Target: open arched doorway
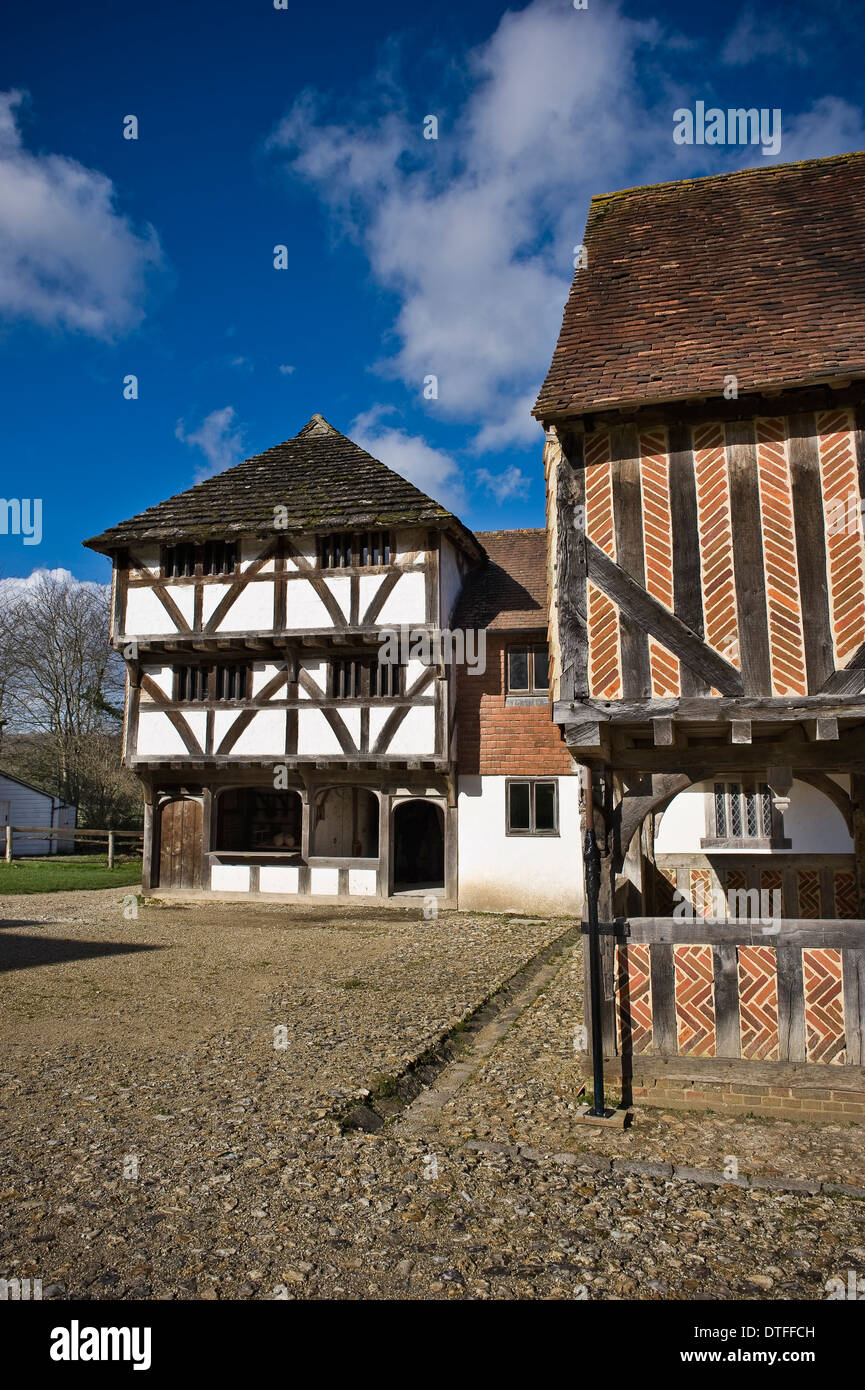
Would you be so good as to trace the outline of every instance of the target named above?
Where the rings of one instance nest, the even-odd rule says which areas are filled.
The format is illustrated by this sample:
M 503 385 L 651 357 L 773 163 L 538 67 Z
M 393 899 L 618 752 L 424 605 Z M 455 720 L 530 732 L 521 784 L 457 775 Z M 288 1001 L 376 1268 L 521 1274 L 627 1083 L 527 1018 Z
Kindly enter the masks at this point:
M 394 892 L 431 890 L 444 888 L 444 827 L 442 810 L 435 803 L 423 800 L 412 800 L 396 806 L 393 817 Z

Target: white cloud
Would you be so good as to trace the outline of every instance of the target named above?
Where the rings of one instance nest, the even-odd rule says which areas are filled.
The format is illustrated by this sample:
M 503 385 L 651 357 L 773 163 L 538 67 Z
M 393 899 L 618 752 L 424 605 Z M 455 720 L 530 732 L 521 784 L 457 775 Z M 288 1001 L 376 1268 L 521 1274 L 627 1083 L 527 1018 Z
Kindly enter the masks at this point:
M 283 364 L 279 364 L 278 371 L 283 375 L 290 375 L 294 373 L 295 369 L 294 365 Z
M 745 6 L 721 51 L 721 61 L 733 65 L 747 65 L 767 59 L 798 65 L 806 65 L 808 61 L 808 50 L 802 43 L 795 40 L 794 35 L 801 37 L 801 32 L 796 24 L 791 24 L 789 17 L 778 14 L 757 13 L 751 4 Z
M 779 162 L 797 161 L 865 149 L 865 123 L 862 110 L 841 98 L 827 96 L 817 100 L 810 109 L 788 120 L 782 113 L 782 148 L 777 158 Z
M 48 569 L 40 568 L 33 571 L 27 577 L 10 577 L 0 580 L 0 602 L 5 598 L 7 602 L 15 598 L 26 599 L 32 596 L 41 582 L 46 579 L 70 588 L 86 588 L 94 590 L 110 590 L 111 585 L 101 585 L 93 581 L 80 580 L 67 569 L 63 568 Z
M 108 340 L 134 328 L 142 319 L 147 272 L 161 262 L 160 244 L 152 226 L 139 233 L 115 207 L 115 191 L 110 178 L 65 156 L 30 152 L 24 148 L 17 118 L 23 93 L 12 91 L 0 94 L 0 315 L 11 320 L 30 320 L 45 327 L 70 329 Z
M 206 463 L 198 468 L 195 480 L 200 481 L 230 467 L 242 459 L 244 451 L 243 429 L 235 423 L 236 413 L 234 407 L 226 406 L 207 415 L 197 430 L 187 432 L 184 421 L 179 421 L 175 430 L 176 437 L 183 442 L 200 450 L 205 455 Z
M 511 465 L 500 473 L 494 474 L 485 468 L 477 471 L 476 480 L 484 489 L 494 496 L 497 503 L 501 504 L 509 498 L 526 496 L 530 481 L 517 466 Z
M 350 426 L 349 436 L 361 447 L 437 501 L 456 512 L 467 504 L 461 466 L 451 455 L 428 444 L 423 438 L 409 434 L 404 428 L 382 424 L 383 417 L 393 413 L 393 407 L 375 405 L 368 411 L 357 416 Z
M 395 326 L 398 349 L 378 370 L 401 380 L 420 397 L 424 376 L 437 375 L 440 395 L 432 408 L 446 418 L 482 422 L 474 443 L 477 450 L 536 442 L 538 429 L 527 412 L 551 357 L 572 272 L 573 246 L 580 241 L 590 194 L 626 183 L 637 169 L 643 182 L 671 151 L 669 100 L 652 117 L 635 76 L 635 55 L 661 38 L 659 26 L 627 19 L 614 6 L 578 11 L 555 0 L 535 0 L 526 10 L 506 13 L 491 38 L 467 56 L 461 71 L 469 92 L 460 111 L 440 113 L 438 142 L 423 141 L 421 119 L 395 109 L 394 81 L 384 85 L 391 108 L 342 124 L 326 122 L 313 95 L 298 100 L 269 140 L 293 174 L 311 184 L 329 208 L 338 229 L 361 242 L 378 283 L 400 299 Z

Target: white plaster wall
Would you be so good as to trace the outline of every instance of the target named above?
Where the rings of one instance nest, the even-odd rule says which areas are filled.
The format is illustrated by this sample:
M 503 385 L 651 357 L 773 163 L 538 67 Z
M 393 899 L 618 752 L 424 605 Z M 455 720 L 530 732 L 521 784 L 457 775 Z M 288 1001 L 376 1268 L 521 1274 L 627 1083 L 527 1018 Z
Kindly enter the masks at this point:
M 241 542 L 240 549 L 240 569 L 243 573 L 258 559 L 262 552 L 271 542 L 258 539 L 246 539 Z M 258 573 L 273 573 L 275 569 L 275 561 L 272 555 L 264 563 Z
M 286 710 L 265 710 L 256 714 L 251 722 L 236 741 L 231 751 L 234 756 L 271 756 L 277 758 L 284 757 L 285 746 Z
M 284 664 L 258 663 L 253 665 L 252 678 L 252 694 L 255 696 L 284 669 Z M 282 687 L 275 698 L 284 698 L 286 692 Z
M 342 754 L 342 749 L 335 734 L 326 720 L 322 711 L 316 707 L 298 710 L 298 753 L 303 755 L 318 754 Z
M 820 792 L 806 783 L 794 781 L 790 806 L 784 817 L 785 834 L 792 840 L 791 852 L 810 853 L 853 853 L 853 843 L 842 816 L 835 806 Z
M 351 706 L 339 705 L 336 710 L 353 740 L 356 747 L 360 747 L 360 736 L 361 710 L 359 706 Z
M 317 543 L 314 535 L 291 536 L 291 546 L 298 554 L 304 560 L 310 565 L 315 565 L 317 560 Z M 292 556 L 286 556 L 286 570 L 295 570 L 299 568 Z
M 214 748 L 218 749 L 223 738 L 241 712 L 236 709 L 217 709 L 214 713 Z
M 137 756 L 188 756 L 188 751 L 183 741 L 165 713 L 140 705 L 139 711 L 137 742 Z
M 188 726 L 198 741 L 202 749 L 204 748 L 206 739 L 207 711 L 203 709 L 194 709 L 184 712 L 184 717 Z
M 216 629 L 221 632 L 244 631 L 272 631 L 274 626 L 274 586 L 272 582 L 258 582 L 252 581 L 242 590 Z M 228 586 L 219 585 L 204 586 L 204 617 L 206 622 L 218 604 L 219 596 L 214 602 L 211 596 L 211 590 L 227 591 Z
M 456 549 L 446 537 L 442 536 L 440 554 L 440 592 L 441 628 L 449 627 L 453 609 L 459 594 L 462 583 L 462 574 Z
M 425 663 L 418 659 L 406 661 L 406 689 L 408 690 L 429 668 Z M 424 696 L 430 695 L 434 690 L 434 685 L 429 685 L 431 686 L 423 691 Z
M 339 889 L 339 869 L 334 867 L 314 867 L 310 871 L 310 893 L 315 894 L 337 896 Z
M 151 588 L 129 588 L 127 593 L 126 610 L 123 632 L 129 635 L 158 635 L 176 633 L 177 629 L 166 609 Z
M 406 560 L 409 556 L 417 553 L 419 563 L 426 558 L 426 535 L 422 529 L 415 528 L 413 529 L 404 529 L 397 532 L 394 538 L 394 549 L 393 553 L 396 559 L 402 561 Z
M 784 832 L 793 843 L 787 853 L 852 853 L 852 841 L 840 812 L 822 793 L 808 784 L 794 780 L 788 809 L 784 816 Z M 688 853 L 703 853 L 700 841 L 707 834 L 706 797 L 713 792 L 714 782 L 706 781 L 686 790 L 673 799 L 664 814 L 654 848 L 658 854 Z M 735 851 L 713 850 L 712 854 L 731 852 L 742 854 L 741 850 Z M 836 778 L 841 784 L 846 779 Z
M 164 587 L 167 595 L 172 599 L 190 627 L 193 626 L 195 598 L 195 587 L 192 583 L 180 584 L 171 584 L 167 583 Z
M 701 783 L 681 793 L 672 800 L 664 812 L 659 831 L 656 837 L 655 848 L 656 853 L 701 853 L 701 838 L 706 835 L 706 816 L 705 793 L 711 784 Z
M 384 604 L 376 622 L 382 626 L 397 626 L 403 623 L 424 623 L 426 619 L 425 596 L 425 576 L 422 572 L 412 571 L 402 574 Z
M 579 777 L 559 776 L 559 836 L 507 836 L 506 831 L 505 777 L 460 776 L 459 781 L 458 810 L 459 862 L 459 908 L 493 911 L 515 910 L 530 915 L 578 913 L 582 907 L 582 866 L 579 815 Z
M 211 871 L 211 891 L 248 892 L 250 888 L 250 870 L 248 865 L 227 865 L 213 864 Z
M 403 756 L 433 756 L 435 752 L 435 706 L 417 706 L 411 708 L 384 753 Z M 379 707 L 370 708 L 370 723 L 369 730 L 370 748 L 374 747 L 383 726 L 392 711 L 392 706 Z
M 362 623 L 368 607 L 375 597 L 384 580 L 384 576 L 379 574 L 360 574 L 359 579 L 359 615 Z
M 144 543 L 135 545 L 133 553 L 131 568 L 139 569 L 153 575 L 159 574 L 161 566 L 161 546 L 157 543 Z
M 299 870 L 297 866 L 278 865 L 270 866 L 262 865 L 260 869 L 260 891 L 287 894 L 296 894 L 299 890 Z
M 142 666 L 142 674 L 148 676 L 169 699 L 173 694 L 173 666 Z M 141 690 L 141 703 L 152 702 L 152 696 L 145 690 Z
M 377 872 L 372 869 L 350 869 L 348 875 L 350 895 L 367 896 L 375 896 L 377 891 Z
M 300 629 L 309 628 L 319 630 L 333 630 L 333 622 L 324 604 L 315 592 L 310 582 L 304 578 L 297 578 L 288 583 L 286 587 L 287 598 L 286 605 L 287 610 L 286 625 L 288 629 Z
M 351 600 L 351 579 L 347 576 L 327 577 L 325 584 L 330 593 L 339 605 L 346 623 L 349 621 Z M 329 621 L 328 626 L 333 626 Z

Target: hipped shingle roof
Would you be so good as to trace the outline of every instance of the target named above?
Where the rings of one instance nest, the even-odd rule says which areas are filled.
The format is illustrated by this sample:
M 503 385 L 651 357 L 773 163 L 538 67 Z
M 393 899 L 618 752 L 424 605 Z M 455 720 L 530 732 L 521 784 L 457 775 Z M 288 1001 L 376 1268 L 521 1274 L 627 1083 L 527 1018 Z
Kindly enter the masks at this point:
M 321 415 L 314 415 L 296 436 L 240 463 L 112 527 L 84 543 L 93 550 L 108 552 L 142 540 L 194 540 L 237 535 L 274 534 L 276 507 L 286 509 L 279 513 L 279 530 L 304 533 L 333 529 L 423 524 L 453 532 L 477 555 L 471 534 L 453 514 L 331 426 Z

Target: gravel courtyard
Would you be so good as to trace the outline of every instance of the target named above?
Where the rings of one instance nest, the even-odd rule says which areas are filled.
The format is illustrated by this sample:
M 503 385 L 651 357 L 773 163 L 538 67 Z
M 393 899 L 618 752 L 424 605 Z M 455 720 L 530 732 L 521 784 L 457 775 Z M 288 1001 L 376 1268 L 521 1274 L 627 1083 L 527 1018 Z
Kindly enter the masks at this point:
M 419 911 L 222 903 L 124 908 L 113 891 L 0 898 L 0 1008 L 2 1015 L 0 1194 L 0 1277 L 41 1277 L 45 1296 L 60 1298 L 823 1298 L 826 1279 L 865 1269 L 865 1204 L 852 1197 L 777 1193 L 593 1172 L 595 1153 L 721 1166 L 724 1155 L 736 1154 L 743 1170 L 862 1182 L 862 1129 L 641 1112 L 625 1134 L 577 1127 L 572 1029 L 580 1019 L 578 946 L 559 940 L 573 923 L 447 912 L 427 922 Z M 393 1080 L 541 952 L 549 978 L 523 1001 L 509 1030 L 432 1119 L 412 1131 L 413 1106 L 374 1133 L 342 1130 L 339 1121 L 371 1092 L 381 1114 L 400 1108 Z

